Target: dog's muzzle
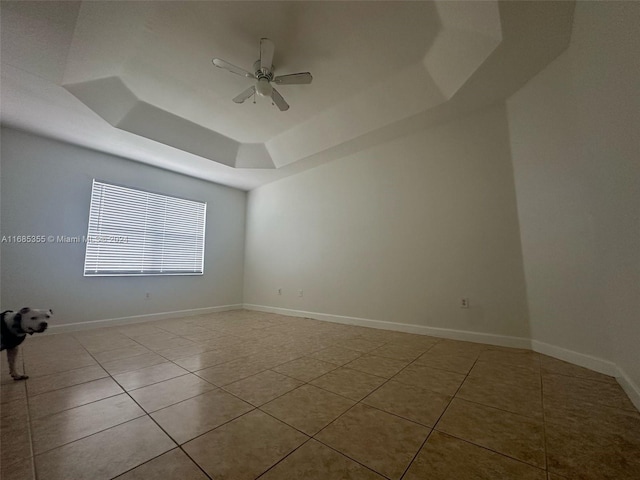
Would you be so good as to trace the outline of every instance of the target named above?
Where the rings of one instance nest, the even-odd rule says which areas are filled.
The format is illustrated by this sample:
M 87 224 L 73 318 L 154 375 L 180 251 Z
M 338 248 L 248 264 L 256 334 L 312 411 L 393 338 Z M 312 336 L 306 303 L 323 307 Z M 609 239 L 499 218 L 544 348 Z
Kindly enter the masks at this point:
M 29 335 L 33 335 L 35 333 L 41 333 L 45 331 L 47 329 L 48 325 L 46 322 L 42 322 L 38 325 L 38 329 L 34 330 L 29 330 L 31 331 L 27 332 Z

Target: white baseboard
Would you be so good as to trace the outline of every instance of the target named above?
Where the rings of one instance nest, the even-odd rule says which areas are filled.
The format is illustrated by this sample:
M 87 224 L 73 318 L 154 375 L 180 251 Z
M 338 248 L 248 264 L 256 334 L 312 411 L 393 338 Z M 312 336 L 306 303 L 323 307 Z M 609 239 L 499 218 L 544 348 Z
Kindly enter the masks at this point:
M 627 375 L 625 371 L 618 367 L 616 377 L 618 382 L 625 391 L 629 398 L 636 408 L 640 411 L 640 386 L 633 382 L 633 380 Z
M 551 356 L 588 369 L 610 376 L 615 377 L 618 382 L 636 408 L 640 411 L 640 388 L 626 373 L 626 372 L 613 362 L 589 355 L 580 353 L 536 340 L 532 340 L 533 350 L 540 353 Z
M 464 341 L 476 342 L 507 347 L 531 349 L 531 341 L 526 338 L 483 333 L 441 328 L 412 324 L 400 323 L 369 319 L 295 310 L 283 308 L 249 304 L 244 304 L 245 309 L 313 319 L 343 324 L 410 333 Z
M 535 340 L 532 340 L 532 346 L 534 351 L 589 369 L 610 376 L 617 376 L 618 371 L 617 364 L 600 358 L 566 349 L 553 345 Z
M 135 316 L 96 320 L 55 325 L 49 327 L 45 334 L 52 334 L 65 333 L 84 330 L 122 325 L 128 325 L 172 318 L 179 318 L 218 312 L 242 309 L 243 304 L 237 304 L 233 305 L 226 305 L 185 310 L 168 312 L 162 312 Z

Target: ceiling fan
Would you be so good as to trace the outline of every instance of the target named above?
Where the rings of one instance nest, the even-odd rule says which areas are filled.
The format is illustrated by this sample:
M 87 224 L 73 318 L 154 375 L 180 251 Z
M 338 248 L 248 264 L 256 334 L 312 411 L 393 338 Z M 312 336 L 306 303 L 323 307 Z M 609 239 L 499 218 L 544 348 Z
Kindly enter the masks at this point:
M 288 110 L 289 106 L 279 92 L 272 86 L 272 82 L 279 85 L 310 84 L 312 81 L 312 76 L 309 72 L 305 72 L 290 74 L 274 77 L 274 67 L 272 64 L 275 46 L 273 42 L 267 38 L 260 39 L 260 58 L 254 63 L 253 67 L 254 73 L 249 72 L 228 62 L 217 58 L 213 58 L 212 63 L 217 67 L 221 68 L 238 75 L 254 79 L 256 80 L 255 84 L 241 93 L 232 100 L 236 103 L 242 103 L 247 99 L 256 94 L 265 97 L 270 97 L 275 105 L 282 111 Z

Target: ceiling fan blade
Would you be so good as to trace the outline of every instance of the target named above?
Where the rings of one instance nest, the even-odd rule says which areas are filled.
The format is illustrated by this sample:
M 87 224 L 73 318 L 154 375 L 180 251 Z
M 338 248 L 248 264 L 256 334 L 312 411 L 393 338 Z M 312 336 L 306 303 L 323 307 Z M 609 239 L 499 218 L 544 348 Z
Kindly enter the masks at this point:
M 267 38 L 262 38 L 260 41 L 260 65 L 261 69 L 266 69 L 270 71 L 272 67 L 274 52 L 275 47 L 273 42 Z
M 275 89 L 272 89 L 271 97 L 276 106 L 281 110 L 279 111 L 285 111 L 289 109 L 289 105 L 287 103 L 278 91 L 274 88 Z
M 215 66 L 228 71 L 235 74 L 246 77 L 251 78 L 255 78 L 255 75 L 243 69 L 223 60 L 216 58 L 215 57 L 212 61 Z
M 273 82 L 277 84 L 289 85 L 296 84 L 311 84 L 313 77 L 309 72 L 298 73 L 279 76 L 274 78 Z
M 252 86 L 247 89 L 234 98 L 233 97 L 233 102 L 238 103 L 242 103 L 247 99 L 254 95 L 255 93 L 255 86 Z

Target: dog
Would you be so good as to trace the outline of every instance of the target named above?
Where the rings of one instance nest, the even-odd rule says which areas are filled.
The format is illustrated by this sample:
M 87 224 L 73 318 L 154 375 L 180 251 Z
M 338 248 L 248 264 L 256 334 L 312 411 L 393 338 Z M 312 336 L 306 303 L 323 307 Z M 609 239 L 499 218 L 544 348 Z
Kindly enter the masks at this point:
M 48 326 L 48 321 L 52 318 L 53 314 L 52 310 L 41 310 L 24 307 L 18 313 L 8 310 L 1 313 L 0 331 L 0 351 L 7 350 L 7 357 L 11 376 L 15 381 L 28 379 L 28 376 L 17 372 L 15 365 L 19 346 L 25 339 L 27 334 L 40 333 L 44 332 Z

